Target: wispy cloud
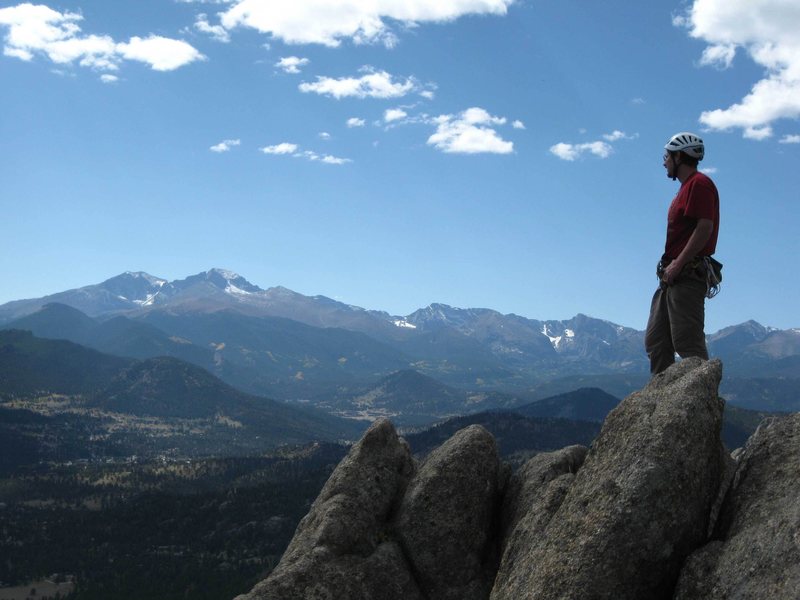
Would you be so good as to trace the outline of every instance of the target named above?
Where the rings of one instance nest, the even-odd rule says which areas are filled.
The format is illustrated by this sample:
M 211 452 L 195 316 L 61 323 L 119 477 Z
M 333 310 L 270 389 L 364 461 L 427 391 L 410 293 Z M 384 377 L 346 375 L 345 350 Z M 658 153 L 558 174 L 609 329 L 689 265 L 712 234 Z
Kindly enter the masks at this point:
M 194 26 L 198 31 L 211 35 L 212 38 L 220 42 L 226 43 L 230 42 L 230 37 L 228 31 L 221 25 L 211 25 L 206 14 L 202 13 L 197 16 Z
M 213 152 L 221 153 L 229 151 L 232 147 L 239 146 L 241 142 L 239 139 L 228 139 L 208 148 Z
M 618 130 L 615 130 L 610 133 L 606 134 L 602 136 L 606 141 L 611 142 L 622 140 L 627 140 L 636 139 L 638 136 L 638 134 L 629 135 L 622 131 Z
M 346 124 L 348 128 L 363 127 L 365 124 L 365 120 L 360 118 L 352 117 L 347 120 Z
M 364 67 L 360 70 L 365 74 L 360 77 L 352 77 L 334 78 L 318 76 L 316 82 L 310 83 L 305 82 L 300 84 L 299 88 L 301 92 L 325 95 L 338 99 L 346 97 L 367 98 L 395 98 L 404 96 L 418 88 L 418 84 L 413 77 L 397 79 L 386 71 L 376 71 L 369 67 Z
M 464 153 L 468 154 L 485 153 L 507 154 L 513 152 L 513 143 L 502 139 L 494 127 L 506 124 L 506 118 L 493 116 L 482 108 L 474 107 L 468 109 L 457 115 L 442 115 L 434 118 L 432 122 L 437 128 L 436 132 L 429 137 L 427 143 L 446 153 Z
M 797 119 L 800 115 L 800 35 L 800 13 L 795 3 L 782 0 L 694 0 L 686 13 L 675 18 L 673 24 L 686 28 L 691 36 L 709 43 L 703 54 L 699 64 L 727 68 L 732 67 L 737 49 L 742 48 L 754 62 L 765 70 L 765 76 L 753 84 L 749 93 L 739 102 L 727 107 L 702 112 L 699 121 L 711 130 L 741 129 L 744 137 L 759 140 L 767 139 L 773 135 L 773 123 L 783 119 Z
M 0 25 L 8 28 L 3 51 L 5 55 L 15 57 L 25 61 L 32 61 L 38 54 L 59 65 L 76 63 L 100 71 L 116 71 L 123 60 L 131 60 L 145 63 L 156 71 L 170 71 L 206 57 L 185 41 L 153 35 L 145 38 L 134 36 L 127 42 L 117 42 L 107 35 L 83 35 L 78 23 L 84 19 L 81 14 L 66 12 L 62 13 L 45 6 L 27 3 L 0 9 Z
M 292 143 L 284 142 L 279 144 L 263 147 L 261 149 L 262 152 L 266 154 L 276 154 L 280 155 L 287 154 L 294 154 L 298 149 L 298 145 Z
M 408 116 L 408 113 L 404 110 L 400 108 L 392 108 L 394 109 L 389 109 L 384 112 L 384 122 L 388 123 L 404 119 Z
M 325 0 L 294 0 L 290 2 L 277 2 L 258 0 L 237 0 L 222 16 L 222 23 L 228 30 L 238 27 L 252 28 L 289 44 L 320 44 L 331 47 L 337 47 L 347 39 L 357 44 L 380 43 L 390 48 L 397 44 L 398 38 L 388 23 L 393 21 L 405 25 L 428 22 L 449 22 L 462 16 L 485 14 L 506 15 L 508 6 L 515 0 L 437 0 L 433 2 L 417 0 L 382 0 L 378 2 L 352 2 Z
M 788 134 L 779 140 L 780 143 L 785 144 L 800 144 L 800 135 L 795 134 L 793 135 L 788 135 Z
M 292 56 L 282 58 L 274 65 L 289 74 L 297 74 L 301 72 L 300 68 L 307 65 L 311 61 L 307 58 Z
M 574 161 L 584 154 L 588 153 L 601 158 L 607 158 L 612 154 L 613 150 L 612 146 L 606 142 L 602 141 L 595 141 L 580 144 L 560 143 L 554 145 L 549 148 L 550 152 L 562 160 L 570 161 Z
M 513 121 L 512 126 L 514 129 L 525 130 L 526 128 L 524 124 L 521 120 L 517 120 Z
M 337 157 L 308 150 L 301 150 L 297 144 L 286 142 L 264 147 L 260 149 L 264 154 L 293 156 L 295 158 L 302 158 L 314 162 L 321 162 L 326 164 L 343 165 L 353 161 L 350 159 Z
M 719 45 L 708 46 L 703 52 L 700 61 L 700 66 L 712 66 L 722 70 L 730 68 L 735 57 L 736 50 L 736 46 L 732 44 L 717 44 Z
M 603 159 L 610 157 L 614 151 L 614 147 L 612 143 L 622 140 L 632 140 L 638 138 L 638 134 L 628 134 L 620 130 L 612 130 L 614 131 L 602 135 L 603 140 L 598 140 L 580 143 L 571 143 L 561 142 L 553 145 L 548 149 L 552 154 L 561 159 L 567 161 L 574 161 L 586 154 L 590 155 Z M 580 133 L 587 133 L 584 129 Z
M 351 159 L 337 157 L 330 155 L 321 155 L 311 151 L 304 151 L 294 156 L 305 158 L 311 161 L 317 161 L 325 163 L 325 164 L 342 165 L 352 162 Z

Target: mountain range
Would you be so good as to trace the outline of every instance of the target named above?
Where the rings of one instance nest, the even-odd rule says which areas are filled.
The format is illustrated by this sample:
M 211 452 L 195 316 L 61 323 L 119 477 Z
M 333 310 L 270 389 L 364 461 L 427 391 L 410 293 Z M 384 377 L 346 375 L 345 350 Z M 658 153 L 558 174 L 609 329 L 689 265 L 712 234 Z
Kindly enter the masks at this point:
M 536 453 L 576 443 L 588 445 L 599 430 L 600 424 L 620 400 L 598 388 L 584 388 L 522 405 L 520 397 L 499 393 L 474 393 L 449 387 L 415 371 L 400 371 L 385 378 L 348 402 L 346 394 L 334 404 L 302 407 L 249 395 L 232 388 L 202 368 L 175 358 L 162 357 L 140 360 L 115 357 L 66 341 L 37 338 L 25 330 L 0 330 L 0 475 L 45 462 L 94 461 L 118 461 L 133 458 L 170 460 L 214 456 L 239 456 L 268 451 L 278 446 L 324 440 L 352 440 L 362 433 L 368 422 L 386 413 L 402 426 L 415 454 L 425 455 L 458 430 L 477 422 L 496 435 L 503 454 L 515 465 Z M 740 447 L 768 413 L 750 411 L 727 405 L 722 435 L 729 448 Z M 327 412 L 352 418 L 343 419 Z
M 141 272 L 126 272 L 104 282 L 39 298 L 14 301 L 0 306 L 0 328 L 27 330 L 42 338 L 65 339 L 112 355 L 141 359 L 168 356 L 202 367 L 243 392 L 294 402 L 322 405 L 329 411 L 352 417 L 365 410 L 364 417 L 405 412 L 410 400 L 392 392 L 392 377 L 416 393 L 431 396 L 430 379 L 450 390 L 436 390 L 438 406 L 414 409 L 422 419 L 459 413 L 458 407 L 475 402 L 472 412 L 521 404 L 583 387 L 599 387 L 619 398 L 639 387 L 647 375 L 647 360 L 643 350 L 643 332 L 580 314 L 566 321 L 542 321 L 482 308 L 461 309 L 437 303 L 404 316 L 348 305 L 323 296 L 305 296 L 282 287 L 260 288 L 234 272 L 215 269 L 172 282 Z M 800 329 L 775 330 L 751 321 L 708 335 L 709 353 L 723 359 L 726 372 L 722 390 L 738 405 L 761 410 L 792 410 L 786 403 L 797 403 L 800 373 Z

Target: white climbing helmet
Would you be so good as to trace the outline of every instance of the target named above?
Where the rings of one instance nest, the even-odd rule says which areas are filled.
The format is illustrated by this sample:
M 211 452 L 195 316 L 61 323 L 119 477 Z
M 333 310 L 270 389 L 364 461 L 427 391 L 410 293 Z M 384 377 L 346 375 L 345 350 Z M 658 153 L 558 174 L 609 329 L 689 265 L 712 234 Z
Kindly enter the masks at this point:
M 702 139 L 693 133 L 687 132 L 683 132 L 673 135 L 664 147 L 667 151 L 674 152 L 681 151 L 701 162 L 704 156 L 704 144 Z

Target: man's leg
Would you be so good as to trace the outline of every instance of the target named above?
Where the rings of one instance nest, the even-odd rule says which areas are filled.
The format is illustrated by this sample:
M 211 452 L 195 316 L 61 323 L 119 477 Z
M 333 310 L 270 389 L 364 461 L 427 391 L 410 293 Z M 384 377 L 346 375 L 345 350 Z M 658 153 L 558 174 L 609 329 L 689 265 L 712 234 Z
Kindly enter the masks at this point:
M 668 307 L 668 288 L 659 286 L 653 297 L 645 337 L 645 348 L 650 360 L 650 368 L 651 374 L 656 374 L 665 370 L 675 362 L 675 349 L 673 345 L 670 323 L 670 315 Z
M 704 331 L 704 307 L 706 287 L 705 282 L 686 277 L 669 287 L 666 301 L 670 324 L 672 341 L 675 351 L 683 358 L 695 356 L 708 360 L 708 355 Z

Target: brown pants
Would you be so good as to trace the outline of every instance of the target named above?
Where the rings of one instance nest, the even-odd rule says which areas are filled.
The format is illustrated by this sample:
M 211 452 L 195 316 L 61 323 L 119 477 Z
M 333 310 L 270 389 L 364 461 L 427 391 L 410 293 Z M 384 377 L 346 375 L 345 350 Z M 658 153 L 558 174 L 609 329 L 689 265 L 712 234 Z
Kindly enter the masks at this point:
M 704 305 L 706 289 L 706 281 L 693 273 L 682 274 L 672 285 L 661 284 L 653 297 L 645 338 L 645 347 L 650 360 L 650 368 L 652 375 L 662 372 L 675 362 L 675 352 L 682 358 L 694 356 L 708 359 L 704 330 Z

